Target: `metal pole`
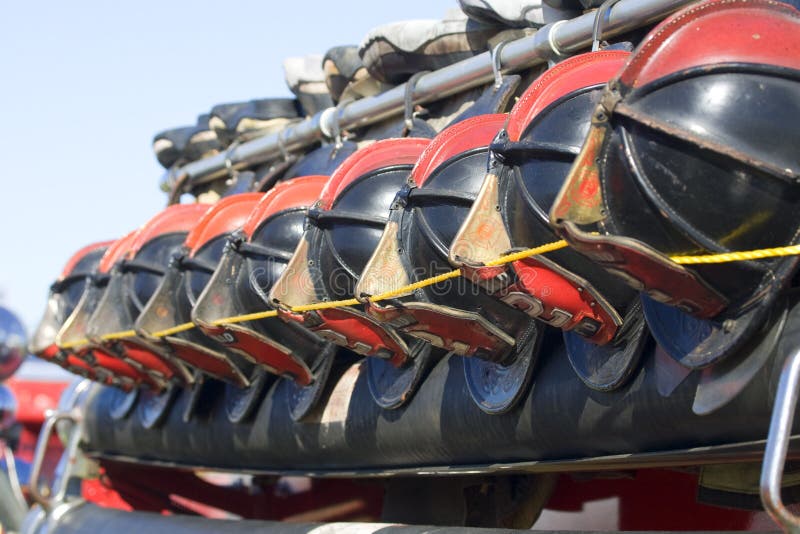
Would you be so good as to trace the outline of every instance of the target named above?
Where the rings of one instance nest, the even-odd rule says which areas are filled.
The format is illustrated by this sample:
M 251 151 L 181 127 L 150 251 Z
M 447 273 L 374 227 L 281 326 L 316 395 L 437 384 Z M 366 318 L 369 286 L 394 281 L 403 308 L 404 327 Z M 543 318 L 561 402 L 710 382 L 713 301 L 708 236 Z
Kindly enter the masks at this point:
M 29 491 L 33 500 L 40 504 L 43 509 L 48 512 L 56 505 L 63 501 L 66 495 L 69 478 L 74 469 L 79 453 L 79 446 L 83 436 L 83 414 L 92 383 L 90 380 L 85 379 L 75 383 L 66 390 L 59 401 L 59 408 L 55 410 L 48 410 L 45 414 L 45 420 L 38 437 L 29 479 Z M 52 487 L 42 488 L 41 483 L 41 472 L 52 434 L 60 421 L 68 421 L 72 423 L 68 440 L 58 465 L 63 470 L 57 473 Z
M 8 473 L 8 479 L 13 495 L 17 502 L 23 510 L 27 508 L 27 503 L 25 499 L 18 473 L 15 456 L 12 450 L 7 443 L 0 439 L 0 449 L 5 460 L 6 469 Z
M 281 152 L 281 141 L 286 150 L 297 150 L 322 139 L 322 128 L 330 126 L 322 123 L 323 110 L 300 123 L 288 127 L 282 132 L 258 138 L 240 145 L 233 150 L 187 164 L 178 171 L 177 175 L 186 175 L 189 183 L 197 184 L 227 174 L 226 159 L 233 169 L 239 169 L 277 157 Z M 513 72 L 529 68 L 542 63 L 553 57 L 585 49 L 591 46 L 595 14 L 588 13 L 574 19 L 548 24 L 531 36 L 510 42 L 500 50 L 500 60 L 504 71 Z M 441 99 L 490 82 L 493 78 L 491 53 L 486 52 L 479 55 L 422 76 L 416 83 L 413 100 L 419 104 Z M 614 36 L 660 20 L 694 0 L 621 0 L 609 11 L 604 26 L 604 37 Z M 406 87 L 402 85 L 376 96 L 355 101 L 329 112 L 326 117 L 337 121 L 341 129 L 368 125 L 402 113 Z
M 800 348 L 794 350 L 786 360 L 781 374 L 769 429 L 760 482 L 760 494 L 763 505 L 772 518 L 787 532 L 800 532 L 800 518 L 790 511 L 783 503 L 781 493 L 783 473 L 797 400 L 800 395 Z

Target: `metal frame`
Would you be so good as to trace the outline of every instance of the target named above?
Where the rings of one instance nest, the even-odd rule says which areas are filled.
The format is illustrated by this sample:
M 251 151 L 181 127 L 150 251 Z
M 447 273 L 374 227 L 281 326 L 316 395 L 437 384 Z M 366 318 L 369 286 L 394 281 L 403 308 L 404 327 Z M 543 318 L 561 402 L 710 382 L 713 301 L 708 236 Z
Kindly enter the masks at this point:
M 760 484 L 760 496 L 765 509 L 776 522 L 787 532 L 800 532 L 800 517 L 791 512 L 783 503 L 781 493 L 782 479 L 797 401 L 800 396 L 800 346 L 789 355 L 784 364 L 775 399 L 763 463 Z
M 25 499 L 18 473 L 15 456 L 10 446 L 2 439 L 0 439 L 0 451 L 5 462 L 10 485 L 13 493 L 13 496 L 22 509 L 27 508 L 27 503 Z
M 280 156 L 284 151 L 301 149 L 323 138 L 325 133 L 353 127 L 362 127 L 402 113 L 407 90 L 404 84 L 379 95 L 354 101 L 342 106 L 324 110 L 300 123 L 290 126 L 279 132 L 243 143 L 223 153 L 187 164 L 175 172 L 187 184 L 197 184 L 227 175 L 233 171 Z M 596 17 L 595 13 L 587 13 L 568 21 L 559 21 L 545 26 L 533 35 L 506 43 L 493 59 L 493 54 L 489 51 L 422 76 L 416 80 L 412 97 L 415 105 L 441 99 L 490 82 L 494 79 L 493 62 L 498 60 L 506 72 L 523 70 L 589 47 L 592 43 Z M 603 37 L 611 37 L 660 20 L 694 0 L 621 0 L 608 11 L 603 24 Z
M 66 496 L 70 474 L 80 452 L 78 447 L 82 436 L 82 425 L 83 417 L 81 408 L 75 408 L 68 411 L 51 411 L 46 414 L 46 419 L 39 435 L 31 471 L 29 488 L 32 498 L 46 510 L 50 510 L 59 504 L 63 503 Z M 53 485 L 47 496 L 43 493 L 40 484 L 41 470 L 50 439 L 56 426 L 59 421 L 69 421 L 73 423 L 64 452 L 59 464 L 64 471 L 58 473 Z
M 91 389 L 92 382 L 88 380 L 82 380 L 75 383 L 62 394 L 58 409 L 45 411 L 45 419 L 38 437 L 30 473 L 29 487 L 30 495 L 45 511 L 49 512 L 66 500 L 70 477 L 82 453 L 79 447 L 84 431 L 84 415 L 86 402 Z M 59 461 L 53 485 L 45 495 L 40 485 L 41 471 L 53 431 L 61 421 L 68 421 L 72 423 L 62 456 Z
M 246 470 L 246 474 L 272 476 L 305 476 L 317 478 L 380 478 L 394 476 L 448 476 L 506 474 L 572 473 L 697 466 L 712 464 L 752 463 L 762 461 L 765 439 L 724 445 L 706 446 L 685 449 L 558 460 L 538 460 L 491 464 L 431 465 L 412 467 L 351 469 L 335 468 L 329 470 L 293 469 L 271 469 L 259 468 Z M 229 473 L 243 473 L 241 468 L 227 468 L 199 463 L 185 463 L 90 450 L 86 452 L 87 457 L 98 461 L 109 460 L 127 464 L 189 470 L 202 470 Z M 800 437 L 796 436 L 789 440 L 795 451 L 800 450 Z M 800 454 L 793 453 L 791 459 L 800 459 Z

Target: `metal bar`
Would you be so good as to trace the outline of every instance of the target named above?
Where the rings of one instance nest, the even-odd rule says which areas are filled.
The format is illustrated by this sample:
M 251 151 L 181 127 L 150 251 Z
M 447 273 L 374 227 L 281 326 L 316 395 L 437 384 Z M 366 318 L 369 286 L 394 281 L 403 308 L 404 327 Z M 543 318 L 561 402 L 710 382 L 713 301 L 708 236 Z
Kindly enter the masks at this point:
M 379 95 L 358 100 L 331 111 L 325 110 L 302 122 L 288 127 L 284 131 L 245 142 L 224 153 L 190 163 L 178 170 L 177 175 L 187 177 L 187 183 L 197 184 L 256 163 L 264 162 L 280 155 L 282 150 L 296 150 L 321 140 L 323 128 L 329 128 L 330 124 L 323 124 L 323 113 L 326 121 L 335 121 L 342 129 L 369 125 L 401 113 L 404 107 L 405 85 L 401 85 Z M 523 70 L 545 62 L 549 59 L 588 48 L 592 42 L 595 13 L 588 13 L 574 19 L 546 25 L 534 35 L 510 42 L 499 51 L 499 59 L 506 73 Z M 491 53 L 487 52 L 420 77 L 414 89 L 413 102 L 419 104 L 441 99 L 490 82 L 494 79 Z M 612 37 L 660 20 L 694 0 L 621 0 L 609 11 L 604 26 L 604 37 Z
M 800 348 L 797 348 L 786 361 L 781 374 L 772 415 L 764 458 L 760 483 L 760 492 L 762 503 L 769 514 L 786 532 L 800 532 L 800 518 L 785 507 L 781 494 L 782 479 L 791 429 L 800 389 Z
M 68 441 L 65 445 L 65 448 L 56 473 L 56 479 L 51 490 L 50 502 L 57 504 L 63 503 L 65 501 L 74 469 L 77 464 L 80 451 L 79 446 L 83 436 L 83 413 L 81 408 L 76 408 L 67 413 L 63 414 L 62 419 L 73 422 L 70 431 Z
M 763 459 L 765 440 L 752 441 L 715 446 L 697 447 L 659 452 L 623 454 L 566 460 L 543 460 L 539 461 L 460 465 L 456 466 L 446 465 L 378 469 L 369 467 L 361 470 L 346 469 L 310 470 L 293 469 L 233 468 L 226 469 L 190 461 L 182 463 L 110 453 L 88 453 L 87 456 L 96 460 L 173 469 L 212 471 L 227 473 L 243 473 L 268 476 L 304 476 L 316 478 L 364 478 L 452 476 L 515 474 L 574 473 L 665 468 L 681 468 L 714 464 L 739 464 L 756 462 Z M 800 436 L 793 436 L 790 441 L 796 450 L 800 440 Z M 789 456 L 789 460 L 800 460 L 800 455 L 796 452 Z
M 45 420 L 38 437 L 31 469 L 29 484 L 29 489 L 31 497 L 45 509 L 49 509 L 49 502 L 48 495 L 43 494 L 40 486 L 41 470 L 44 461 L 44 457 L 56 422 L 53 411 L 49 411 L 45 413 Z
M 79 452 L 79 447 L 83 434 L 83 411 L 92 382 L 85 379 L 74 383 L 63 393 L 57 410 L 48 410 L 45 414 L 45 420 L 38 437 L 31 469 L 29 484 L 29 490 L 32 498 L 44 509 L 48 511 L 65 499 L 70 475 L 74 468 Z M 46 493 L 42 493 L 41 479 L 41 472 L 52 434 L 60 421 L 71 421 L 72 425 L 66 446 L 58 465 L 62 471 L 56 473 L 56 479 L 52 487 L 46 488 Z
M 69 411 L 51 411 L 46 414 L 46 419 L 39 436 L 37 443 L 30 476 L 29 490 L 34 500 L 47 510 L 64 501 L 68 487 L 70 475 L 76 462 L 79 451 L 79 446 L 82 436 L 82 428 L 81 423 L 83 419 L 81 409 L 77 408 Z M 68 421 L 73 424 L 69 434 L 69 439 L 59 464 L 61 472 L 58 472 L 53 485 L 46 494 L 42 492 L 41 480 L 41 471 L 44 459 L 52 433 L 60 421 Z

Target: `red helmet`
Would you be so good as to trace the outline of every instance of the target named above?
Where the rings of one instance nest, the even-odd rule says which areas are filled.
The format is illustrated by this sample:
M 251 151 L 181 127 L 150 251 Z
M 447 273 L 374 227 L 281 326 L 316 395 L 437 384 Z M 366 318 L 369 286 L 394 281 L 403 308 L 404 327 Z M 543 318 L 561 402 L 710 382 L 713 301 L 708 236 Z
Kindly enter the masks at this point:
M 249 385 L 252 365 L 238 354 L 233 354 L 195 328 L 164 335 L 158 333 L 169 331 L 182 324 L 191 323 L 191 310 L 211 277 L 221 257 L 228 235 L 243 225 L 247 217 L 262 196 L 258 193 L 244 193 L 223 198 L 208 209 L 187 234 L 182 247 L 174 249 L 159 285 L 143 308 L 135 323 L 137 333 L 155 343 L 163 343 L 168 345 L 174 357 L 207 374 L 243 387 Z
M 429 143 L 428 139 L 414 138 L 380 140 L 348 157 L 328 181 L 316 206 L 309 213 L 306 230 L 291 260 L 271 290 L 270 296 L 279 306 L 279 312 L 283 318 L 298 322 L 329 341 L 362 355 L 376 357 L 368 359 L 373 397 L 383 407 L 392 408 L 402 404 L 416 386 L 420 370 L 427 360 L 430 349 L 423 344 L 409 346 L 408 342 L 391 327 L 367 315 L 361 308 L 349 307 L 293 313 L 288 308 L 327 301 L 354 298 L 356 284 L 381 236 L 389 209 L 398 191 L 403 187 L 413 166 Z M 404 382 L 397 395 L 388 393 L 386 385 L 374 379 L 383 375 L 393 384 Z M 408 358 L 413 350 L 419 357 Z
M 787 5 L 764 0 L 714 0 L 690 6 L 666 20 L 650 33 L 606 91 L 595 110 L 585 144 L 553 206 L 550 217 L 572 246 L 646 294 L 644 312 L 655 338 L 669 354 L 691 369 L 708 366 L 735 350 L 759 328 L 776 295 L 786 286 L 798 263 L 797 257 L 684 266 L 669 260 L 672 255 L 700 255 L 774 247 L 798 243 L 800 157 L 794 147 L 800 143 L 800 26 L 800 12 Z
M 272 309 L 268 293 L 288 262 L 302 235 L 307 211 L 318 199 L 328 176 L 306 176 L 292 179 L 278 184 L 264 195 L 251 211 L 240 230 L 230 235 L 217 269 L 193 308 L 192 319 L 209 337 L 244 356 L 268 372 L 289 378 L 296 384 L 297 394 L 290 395 L 290 408 L 296 419 L 305 413 L 305 408 L 299 408 L 293 402 L 306 396 L 304 388 L 318 389 L 323 386 L 336 349 L 302 326 L 274 318 L 219 324 L 220 320 Z M 252 407 L 251 398 L 241 398 L 226 404 L 231 421 L 240 421 Z
M 76 306 L 64 322 L 57 335 L 55 343 L 63 350 L 70 352 L 90 366 L 101 382 L 119 385 L 125 389 L 129 389 L 141 383 L 160 389 L 165 385 L 160 378 L 147 375 L 140 366 L 123 361 L 114 351 L 88 341 L 86 327 L 88 322 L 107 286 L 110 266 L 122 257 L 136 237 L 136 232 L 131 232 L 113 243 L 108 247 L 100 260 L 94 273 L 87 278 L 82 294 Z
M 165 346 L 156 344 L 134 334 L 135 321 L 159 284 L 173 251 L 182 244 L 188 231 L 207 210 L 208 206 L 197 204 L 171 206 L 156 215 L 140 228 L 117 260 L 104 262 L 110 270 L 107 287 L 87 323 L 86 332 L 92 343 L 112 351 L 125 361 L 165 384 L 169 382 L 189 383 L 193 379 L 187 368 L 174 358 Z
M 67 262 L 58 278 L 51 286 L 46 310 L 29 343 L 30 352 L 44 359 L 58 364 L 70 371 L 89 378 L 97 378 L 94 369 L 69 351 L 61 350 L 55 343 L 59 331 L 68 317 L 72 314 L 80 299 L 88 279 L 95 271 L 103 255 L 113 241 L 104 241 L 85 246 L 75 253 Z
M 251 210 L 240 231 L 230 237 L 228 249 L 224 252 L 217 271 L 211 279 L 206 290 L 199 298 L 193 310 L 193 318 L 206 334 L 230 347 L 243 352 L 250 359 L 277 374 L 289 376 L 301 385 L 309 385 L 313 380 L 311 370 L 298 354 L 270 338 L 268 333 L 253 328 L 267 322 L 260 322 L 250 325 L 246 322 L 217 326 L 216 320 L 262 311 L 270 307 L 266 297 L 277 275 L 285 266 L 287 256 L 291 254 L 302 232 L 302 221 L 309 207 L 316 202 L 328 177 L 322 176 L 307 176 L 278 184 L 264 195 L 255 207 Z M 264 264 L 260 270 L 256 267 L 251 270 L 249 263 Z M 237 284 L 230 284 L 230 278 L 236 278 Z M 281 246 L 271 248 L 272 244 Z
M 491 148 L 489 168 L 475 203 L 451 245 L 450 258 L 466 276 L 483 287 L 496 298 L 534 317 L 563 330 L 570 362 L 587 385 L 596 389 L 607 390 L 620 386 L 631 374 L 647 336 L 640 310 L 638 294 L 604 269 L 573 250 L 567 248 L 497 266 L 486 266 L 487 262 L 514 251 L 541 246 L 559 239 L 549 224 L 548 213 L 555 195 L 563 183 L 590 125 L 592 113 L 608 80 L 620 70 L 630 54 L 622 51 L 599 51 L 571 57 L 545 72 L 530 85 L 511 112 L 505 130 L 499 133 Z
M 372 302 L 368 298 L 453 269 L 448 262 L 449 245 L 468 212 L 485 173 L 488 147 L 507 120 L 505 113 L 472 117 L 447 128 L 436 136 L 416 163 L 409 181 L 393 205 L 386 229 L 359 282 L 356 294 L 367 301 L 370 314 L 396 327 L 399 332 L 421 339 L 441 349 L 470 357 L 464 362 L 470 393 L 483 410 L 493 413 L 509 410 L 525 391 L 541 337 L 540 330 L 532 319 L 492 298 L 464 278 L 456 278 L 384 301 Z M 513 382 L 495 389 L 503 393 L 494 394 L 476 376 L 501 376 Z

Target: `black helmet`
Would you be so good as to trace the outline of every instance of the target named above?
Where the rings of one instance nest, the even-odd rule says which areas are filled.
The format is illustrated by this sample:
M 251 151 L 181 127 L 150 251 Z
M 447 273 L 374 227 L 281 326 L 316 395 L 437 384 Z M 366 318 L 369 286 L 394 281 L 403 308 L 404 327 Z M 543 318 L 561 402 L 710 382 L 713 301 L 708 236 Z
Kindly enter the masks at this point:
M 531 84 L 514 107 L 504 128 L 498 134 L 491 146 L 489 167 L 475 203 L 451 245 L 450 259 L 467 277 L 486 288 L 492 296 L 538 319 L 563 330 L 570 362 L 585 383 L 594 389 L 609 390 L 619 386 L 632 374 L 647 336 L 636 292 L 599 266 L 573 250 L 566 248 L 492 267 L 490 262 L 507 253 L 553 243 L 559 239 L 550 226 L 548 212 L 579 150 L 606 83 L 623 65 L 629 54 L 621 51 L 599 51 L 571 57 L 545 72 Z
M 135 329 L 140 336 L 149 339 L 154 343 L 166 344 L 174 356 L 188 365 L 209 375 L 242 387 L 248 386 L 251 380 L 252 364 L 238 354 L 234 354 L 193 327 L 180 331 L 171 332 L 182 324 L 191 324 L 191 310 L 211 277 L 220 259 L 228 236 L 242 225 L 262 195 L 258 193 L 242 193 L 223 198 L 207 210 L 186 235 L 181 247 L 174 249 L 159 285 L 147 302 L 136 320 Z M 170 332 L 161 336 L 160 332 Z
M 95 372 L 89 364 L 67 351 L 61 350 L 55 343 L 59 332 L 64 323 L 74 310 L 83 294 L 88 278 L 95 272 L 102 257 L 113 241 L 104 241 L 85 246 L 72 255 L 56 281 L 51 285 L 46 310 L 31 339 L 29 349 L 31 353 L 43 359 L 57 364 L 72 372 L 92 379 L 96 378 Z
M 398 138 L 378 141 L 354 153 L 332 175 L 315 207 L 309 211 L 306 231 L 286 269 L 272 288 L 270 296 L 277 304 L 282 317 L 300 322 L 324 338 L 361 355 L 370 356 L 367 364 L 371 391 L 377 403 L 386 408 L 397 407 L 410 397 L 420 379 L 432 350 L 426 343 L 411 343 L 392 328 L 367 315 L 359 306 L 292 313 L 290 307 L 335 300 L 353 299 L 356 285 L 382 234 L 390 207 L 397 193 L 405 183 L 414 164 L 430 141 L 419 138 Z
M 68 352 L 92 368 L 95 380 L 129 390 L 141 384 L 158 389 L 164 388 L 164 375 L 148 374 L 136 361 L 127 360 L 113 348 L 92 342 L 88 339 L 87 325 L 106 289 L 109 278 L 109 270 L 114 263 L 123 257 L 135 239 L 138 232 L 134 231 L 115 241 L 108 247 L 91 275 L 86 277 L 82 293 L 78 302 L 61 326 L 56 336 L 55 343 L 64 353 Z
M 181 383 L 190 382 L 192 378 L 186 369 L 176 361 L 165 347 L 135 335 L 133 329 L 137 318 L 160 284 L 173 251 L 182 245 L 187 233 L 209 207 L 197 204 L 171 206 L 153 217 L 137 231 L 131 243 L 125 247 L 118 260 L 108 267 L 108 279 L 107 286 L 88 321 L 85 330 L 88 338 L 94 344 L 108 348 L 123 359 L 152 374 L 160 375 L 164 379 Z
M 409 181 L 394 203 L 385 232 L 359 282 L 356 294 L 368 304 L 369 313 L 392 325 L 399 331 L 426 341 L 437 347 L 469 357 L 465 363 L 471 393 L 482 409 L 494 413 L 507 410 L 518 400 L 529 380 L 532 363 L 541 336 L 533 320 L 490 296 L 465 278 L 457 278 L 398 296 L 394 299 L 372 302 L 369 298 L 451 270 L 448 260 L 449 246 L 467 215 L 485 174 L 489 143 L 506 122 L 504 113 L 472 117 L 447 128 L 435 137 L 415 166 Z M 513 382 L 498 386 L 482 382 L 486 376 L 496 383 L 496 375 Z
M 282 321 L 274 317 L 237 322 L 224 322 L 225 319 L 272 309 L 269 292 L 285 268 L 303 233 L 305 217 L 309 207 L 315 203 L 328 180 L 328 176 L 306 176 L 292 179 L 278 184 L 264 195 L 250 213 L 240 229 L 230 235 L 218 266 L 192 310 L 192 319 L 207 336 L 250 359 L 261 369 L 290 379 L 294 387 L 285 386 L 291 414 L 298 421 L 313 407 L 324 385 L 336 351 L 335 347 L 298 323 Z M 228 405 L 232 420 L 242 420 L 258 401 L 254 390 L 247 397 L 231 391 L 231 401 Z
M 715 0 L 690 6 L 663 22 L 650 33 L 606 91 L 595 111 L 585 144 L 553 206 L 550 219 L 573 246 L 647 295 L 643 300 L 645 316 L 657 340 L 671 356 L 691 368 L 708 366 L 741 345 L 760 326 L 776 295 L 788 284 L 798 262 L 797 257 L 683 266 L 669 259 L 675 255 L 703 255 L 796 244 L 800 227 L 800 158 L 796 149 L 800 139 L 800 13 L 787 5 L 764 0 Z

